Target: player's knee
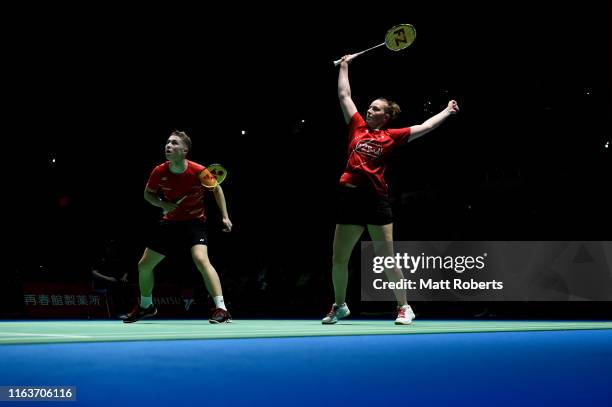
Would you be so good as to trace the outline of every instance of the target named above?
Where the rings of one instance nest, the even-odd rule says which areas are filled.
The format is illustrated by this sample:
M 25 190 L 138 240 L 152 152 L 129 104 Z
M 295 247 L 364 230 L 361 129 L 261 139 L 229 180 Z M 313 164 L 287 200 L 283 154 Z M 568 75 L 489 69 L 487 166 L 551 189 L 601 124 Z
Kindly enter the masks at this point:
M 140 274 L 141 273 L 152 272 L 154 267 L 151 263 L 146 261 L 140 260 L 138 264 L 138 269 Z
M 335 266 L 347 266 L 349 262 L 350 256 L 343 255 L 337 254 L 333 254 L 332 259 L 332 264 Z
M 194 257 L 194 261 L 197 267 L 200 271 L 208 271 L 214 268 L 207 257 L 203 257 L 197 256 L 198 257 Z

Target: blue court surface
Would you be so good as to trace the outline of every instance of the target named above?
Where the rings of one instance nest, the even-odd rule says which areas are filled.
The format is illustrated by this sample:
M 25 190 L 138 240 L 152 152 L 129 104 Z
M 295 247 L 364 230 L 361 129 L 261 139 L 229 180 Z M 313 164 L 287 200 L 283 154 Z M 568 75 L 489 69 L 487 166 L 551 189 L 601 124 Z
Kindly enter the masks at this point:
M 384 405 L 391 402 L 393 406 L 447 405 L 458 406 L 488 405 L 537 406 L 612 405 L 612 322 L 438 321 L 415 321 L 414 325 L 397 327 L 386 321 L 346 321 L 334 326 L 321 326 L 320 321 L 236 321 L 232 324 L 214 326 L 202 321 L 152 320 L 131 324 L 109 321 L 0 321 L 0 386 L 76 386 L 77 401 L 0 402 L 0 406 L 40 405 L 45 406 L 238 406 L 339 406 Z

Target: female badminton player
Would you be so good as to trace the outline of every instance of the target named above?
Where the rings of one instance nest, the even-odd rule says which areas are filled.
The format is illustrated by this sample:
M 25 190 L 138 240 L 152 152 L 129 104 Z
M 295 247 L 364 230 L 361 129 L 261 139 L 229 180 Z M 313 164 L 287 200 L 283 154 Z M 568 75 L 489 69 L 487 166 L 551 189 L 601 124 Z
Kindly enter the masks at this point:
M 335 295 L 335 302 L 330 311 L 322 320 L 322 324 L 333 324 L 351 314 L 345 300 L 348 281 L 348 263 L 354 247 L 366 228 L 375 243 L 376 256 L 393 256 L 393 221 L 391 207 L 388 196 L 388 188 L 384 176 L 386 167 L 385 158 L 390 151 L 399 146 L 423 136 L 437 127 L 449 117 L 459 111 L 457 102 L 453 100 L 449 101 L 447 107 L 421 124 L 403 128 L 387 128 L 388 123 L 399 115 L 400 109 L 396 103 L 383 98 L 375 99 L 369 106 L 365 120 L 359 113 L 352 99 L 348 75 L 348 65 L 357 55 L 344 55 L 340 63 L 338 82 L 338 95 L 341 108 L 349 131 L 348 160 L 345 170 L 340 177 L 335 232 L 333 244 L 332 277 Z M 405 290 L 397 289 L 394 293 L 398 304 L 395 325 L 409 325 L 416 316 L 407 302 Z M 397 268 L 385 270 L 390 281 L 400 281 L 403 277 L 401 270 Z

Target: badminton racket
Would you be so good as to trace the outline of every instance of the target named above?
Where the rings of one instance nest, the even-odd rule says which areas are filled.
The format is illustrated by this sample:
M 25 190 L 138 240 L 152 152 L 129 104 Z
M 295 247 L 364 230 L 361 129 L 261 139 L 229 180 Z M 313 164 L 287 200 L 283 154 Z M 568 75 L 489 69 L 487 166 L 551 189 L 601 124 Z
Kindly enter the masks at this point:
M 210 190 L 213 190 L 224 181 L 227 175 L 227 170 L 220 164 L 211 164 L 204 169 L 198 176 L 201 183 L 204 187 Z M 177 205 L 180 205 L 189 195 L 185 195 L 176 202 Z
M 382 43 L 354 54 L 354 57 L 377 48 L 384 46 L 393 51 L 399 51 L 405 49 L 413 43 L 416 37 L 416 29 L 410 24 L 400 24 L 394 26 L 388 30 L 385 36 L 385 41 Z M 333 62 L 334 66 L 338 66 L 343 58 L 341 58 Z

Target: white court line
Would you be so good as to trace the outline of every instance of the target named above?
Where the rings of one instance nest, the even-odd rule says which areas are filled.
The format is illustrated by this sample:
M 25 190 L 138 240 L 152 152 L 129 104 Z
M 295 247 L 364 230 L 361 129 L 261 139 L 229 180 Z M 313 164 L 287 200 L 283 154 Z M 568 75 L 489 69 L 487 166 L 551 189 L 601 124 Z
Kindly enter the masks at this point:
M 411 326 L 398 326 L 393 328 L 381 327 L 374 327 L 360 328 L 357 333 L 349 326 L 336 325 L 332 328 L 311 330 L 297 329 L 299 330 L 285 329 L 271 329 L 259 330 L 255 329 L 241 330 L 233 330 L 231 326 L 225 326 L 228 330 L 217 332 L 212 332 L 211 328 L 194 332 L 179 331 L 149 332 L 142 331 L 129 333 L 125 332 L 107 333 L 103 333 L 94 337 L 131 336 L 180 335 L 211 335 L 224 334 L 243 335 L 269 333 L 306 333 L 324 335 L 331 333 L 347 333 L 352 334 L 388 332 L 406 332 L 402 330 L 410 329 L 415 332 L 444 331 L 457 331 L 469 329 L 478 332 L 489 330 L 508 330 L 517 331 L 534 329 L 563 330 L 559 328 L 572 329 L 586 329 L 587 326 L 581 325 L 561 325 L 557 326 L 545 325 L 534 325 L 519 328 L 502 325 L 492 325 L 485 327 L 480 326 L 438 327 L 420 327 L 416 324 Z M 602 326 L 594 325 L 587 328 L 592 329 L 611 329 L 612 325 L 608 326 Z
M 606 322 L 594 322 L 589 323 L 579 322 L 568 322 L 546 323 L 529 322 L 517 324 L 509 323 L 501 323 L 497 322 L 469 324 L 461 323 L 429 324 L 428 321 L 415 321 L 413 326 L 442 328 L 459 326 L 463 328 L 469 328 L 478 329 L 494 327 L 500 327 L 517 329 L 517 328 L 544 327 L 607 327 L 612 328 L 612 323 Z M 380 329 L 382 325 L 387 325 L 390 321 L 385 321 L 380 324 L 372 324 L 352 323 L 348 320 L 349 324 L 342 324 L 334 325 L 335 328 L 348 329 L 352 329 L 358 327 L 357 329 Z M 200 327 L 204 329 L 215 329 L 219 325 L 201 324 L 189 324 L 184 329 L 196 329 Z M 220 325 L 228 328 L 242 328 L 247 326 L 249 322 L 241 321 L 236 321 L 232 324 L 228 324 Z M 266 330 L 282 332 L 292 328 L 291 326 L 280 326 L 276 329 L 266 329 Z M 176 326 L 176 324 L 167 324 L 156 322 L 152 325 L 159 326 Z M 131 325 L 143 329 L 146 325 L 141 324 Z M 9 327 L 17 327 L 4 324 L 0 324 L 0 326 Z M 321 323 L 313 324 L 308 325 L 315 325 L 321 328 Z M 91 328 L 91 323 L 83 326 Z M 69 325 L 69 327 L 82 326 L 80 325 Z M 112 325 L 118 327 L 120 324 Z M 1 335 L 6 333 L 0 332 Z
M 33 336 L 52 337 L 56 337 L 77 338 L 93 338 L 90 336 L 75 335 L 59 334 L 49 334 L 27 333 L 23 333 L 11 332 L 9 333 L 1 332 L 0 335 L 13 336 Z M 0 340 L 3 339 L 5 338 L 0 338 Z
M 136 333 L 130 334 L 126 333 L 110 334 L 104 334 L 86 337 L 82 335 L 82 338 L 96 339 L 109 338 L 131 338 L 135 339 L 144 338 L 173 337 L 190 337 L 199 338 L 216 337 L 232 335 L 229 339 L 250 339 L 249 335 L 257 334 L 258 335 L 273 335 L 279 332 L 287 333 L 283 336 L 299 335 L 318 336 L 356 336 L 373 333 L 379 334 L 396 333 L 409 333 L 411 332 L 398 327 L 397 329 L 388 329 L 384 330 L 380 329 L 369 331 L 363 331 L 358 333 L 354 333 L 347 331 L 330 331 L 326 332 L 322 335 L 320 330 L 316 331 L 277 331 L 278 330 L 270 331 L 269 330 L 263 331 L 234 332 L 227 331 L 214 333 L 210 332 L 176 332 L 154 333 Z M 424 332 L 412 331 L 414 333 L 448 332 L 452 330 L 439 328 L 439 330 L 429 330 Z M 0 341 L 10 339 L 12 338 L 0 338 Z M 234 335 L 245 335 L 245 337 L 237 337 Z M 454 331 L 462 331 L 460 328 Z M 345 335 L 340 334 L 345 333 Z
M 183 338 L 205 339 L 207 338 L 226 337 L 230 335 L 230 339 L 242 339 L 257 338 L 251 335 L 273 335 L 277 333 L 283 333 L 282 337 L 288 337 L 296 335 L 313 336 L 355 336 L 373 334 L 405 334 L 452 333 L 458 332 L 462 333 L 495 332 L 505 331 L 514 332 L 521 332 L 538 330 L 542 331 L 591 329 L 608 329 L 612 327 L 608 324 L 566 324 L 529 324 L 518 330 L 507 330 L 514 327 L 506 325 L 470 326 L 453 327 L 449 326 L 429 327 L 419 327 L 415 325 L 409 328 L 405 327 L 383 328 L 379 327 L 362 327 L 359 332 L 351 332 L 351 327 L 339 325 L 326 331 L 320 329 L 314 330 L 301 330 L 277 329 L 234 331 L 228 325 L 229 330 L 214 333 L 209 330 L 197 332 L 174 331 L 166 332 L 134 332 L 130 333 L 124 332 L 96 335 L 44 334 L 34 333 L 0 332 L 0 335 L 9 336 L 4 338 L 0 337 L 0 342 L 16 341 L 20 338 L 9 338 L 13 336 L 21 337 L 26 336 L 35 337 L 66 338 L 93 339 L 141 339 L 173 337 L 178 339 Z M 243 335 L 237 338 L 236 335 Z
M 403 333 L 407 332 L 420 333 L 447 331 L 452 332 L 471 330 L 478 332 L 505 330 L 511 328 L 515 331 L 519 332 L 523 330 L 543 329 L 547 330 L 580 329 L 601 329 L 612 328 L 612 326 L 590 325 L 591 326 L 579 325 L 571 325 L 567 324 L 563 325 L 536 325 L 524 326 L 517 330 L 515 327 L 510 327 L 503 325 L 490 325 L 485 327 L 479 326 L 467 326 L 453 327 L 449 326 L 441 327 L 419 327 L 415 324 L 410 327 L 400 327 L 388 328 L 374 327 L 360 328 L 359 332 L 355 332 L 348 326 L 337 325 L 327 330 L 306 330 L 276 329 L 255 330 L 251 329 L 242 331 L 231 330 L 232 326 L 227 326 L 228 330 L 220 332 L 211 332 L 210 329 L 195 332 L 177 331 L 155 332 L 123 332 L 94 334 L 87 336 L 81 335 L 59 334 L 15 333 L 0 333 L 0 335 L 29 336 L 37 336 L 87 338 L 137 337 L 180 335 L 185 336 L 204 336 L 235 335 L 266 334 L 282 333 L 287 334 L 307 334 L 319 336 L 324 335 L 344 333 L 355 335 L 367 333 Z
M 507 323 L 498 321 L 494 322 L 483 321 L 479 322 L 469 321 L 467 326 L 472 327 L 490 326 L 491 323 L 494 326 L 515 327 L 516 325 L 527 326 L 583 326 L 588 327 L 593 326 L 612 327 L 612 323 L 608 322 L 535 322 L 528 321 L 510 322 Z M 45 326 L 60 327 L 64 326 L 71 327 L 91 327 L 93 322 L 60 324 L 56 323 L 48 323 L 47 322 L 29 325 L 32 326 L 47 327 Z M 371 321 L 375 324 L 371 324 L 361 321 L 353 321 L 347 320 L 361 327 L 374 328 L 389 322 L 390 321 Z M 432 325 L 431 321 L 416 321 L 420 326 L 438 325 L 447 326 L 466 325 L 466 322 L 447 322 L 443 324 L 436 323 Z M 171 322 L 167 323 L 157 320 L 149 320 L 156 325 L 167 326 L 172 326 L 181 325 L 181 322 Z M 0 327 L 22 327 L 24 323 L 0 323 Z M 251 321 L 239 320 L 235 320 L 233 325 L 243 327 Z M 119 321 L 100 321 L 105 325 L 109 325 L 114 326 Z M 196 323 L 188 325 L 193 327 L 204 326 L 210 326 L 212 325 Z M 314 324 L 320 325 L 319 321 L 315 320 L 305 325 Z M 335 326 L 344 326 L 341 324 Z M 230 324 L 225 326 L 231 326 Z
M 161 339 L 165 338 L 172 339 L 212 339 L 216 338 L 229 339 L 251 339 L 264 338 L 267 336 L 255 336 L 237 337 L 233 336 L 227 337 L 228 332 L 210 333 L 205 334 L 199 333 L 165 333 L 167 334 L 154 333 L 137 335 L 129 334 L 87 336 L 39 334 L 33 334 L 40 336 L 49 336 L 58 338 L 72 338 L 101 339 L 126 339 L 130 340 L 151 339 Z M 514 332 L 502 328 L 492 329 L 485 331 L 467 332 L 463 329 L 450 329 L 429 330 L 421 332 L 417 331 L 403 331 L 395 329 L 391 330 L 383 330 L 371 331 L 377 335 L 384 334 L 425 334 L 448 333 L 471 333 Z M 283 336 L 271 336 L 278 338 L 290 337 L 298 335 L 311 337 L 334 336 L 354 336 L 369 335 L 369 332 L 361 332 L 357 334 L 348 334 L 344 335 L 340 332 L 330 332 L 321 336 L 320 331 L 292 331 Z M 0 338 L 0 343 L 9 343 L 20 340 L 19 338 Z M 267 331 L 261 331 L 257 334 L 267 335 L 271 335 L 275 332 Z M 536 329 L 536 331 L 555 331 L 549 329 L 543 330 Z M 42 340 L 44 338 L 30 338 Z M 31 334 L 20 334 L 23 335 L 33 335 Z
M 439 333 L 452 333 L 457 332 L 461 333 L 498 332 L 518 332 L 516 331 L 508 331 L 503 328 L 491 328 L 487 331 L 466 332 L 463 328 L 453 329 L 444 328 L 436 329 L 430 329 L 424 332 L 403 330 L 399 329 L 377 330 L 369 332 L 350 333 L 346 335 L 342 335 L 342 331 L 330 331 L 322 335 L 320 331 L 285 331 L 286 336 L 297 335 L 320 336 L 354 336 L 367 335 L 371 333 L 382 334 L 402 334 L 411 333 L 416 334 Z M 96 339 L 129 338 L 136 340 L 142 338 L 160 338 L 164 337 L 177 338 L 187 337 L 198 338 L 224 337 L 230 334 L 241 334 L 236 332 L 196 333 L 177 332 L 175 333 L 152 333 L 130 334 L 115 334 L 107 335 L 107 334 L 85 337 L 83 338 Z M 257 337 L 249 337 L 248 334 L 259 334 L 264 335 L 269 334 L 273 334 L 278 331 L 251 331 L 242 333 L 247 335 L 243 338 L 232 336 L 227 339 L 248 339 Z M 10 340 L 10 338 L 2 338 L 0 341 L 5 340 Z M 526 331 L 517 331 L 521 333 Z

